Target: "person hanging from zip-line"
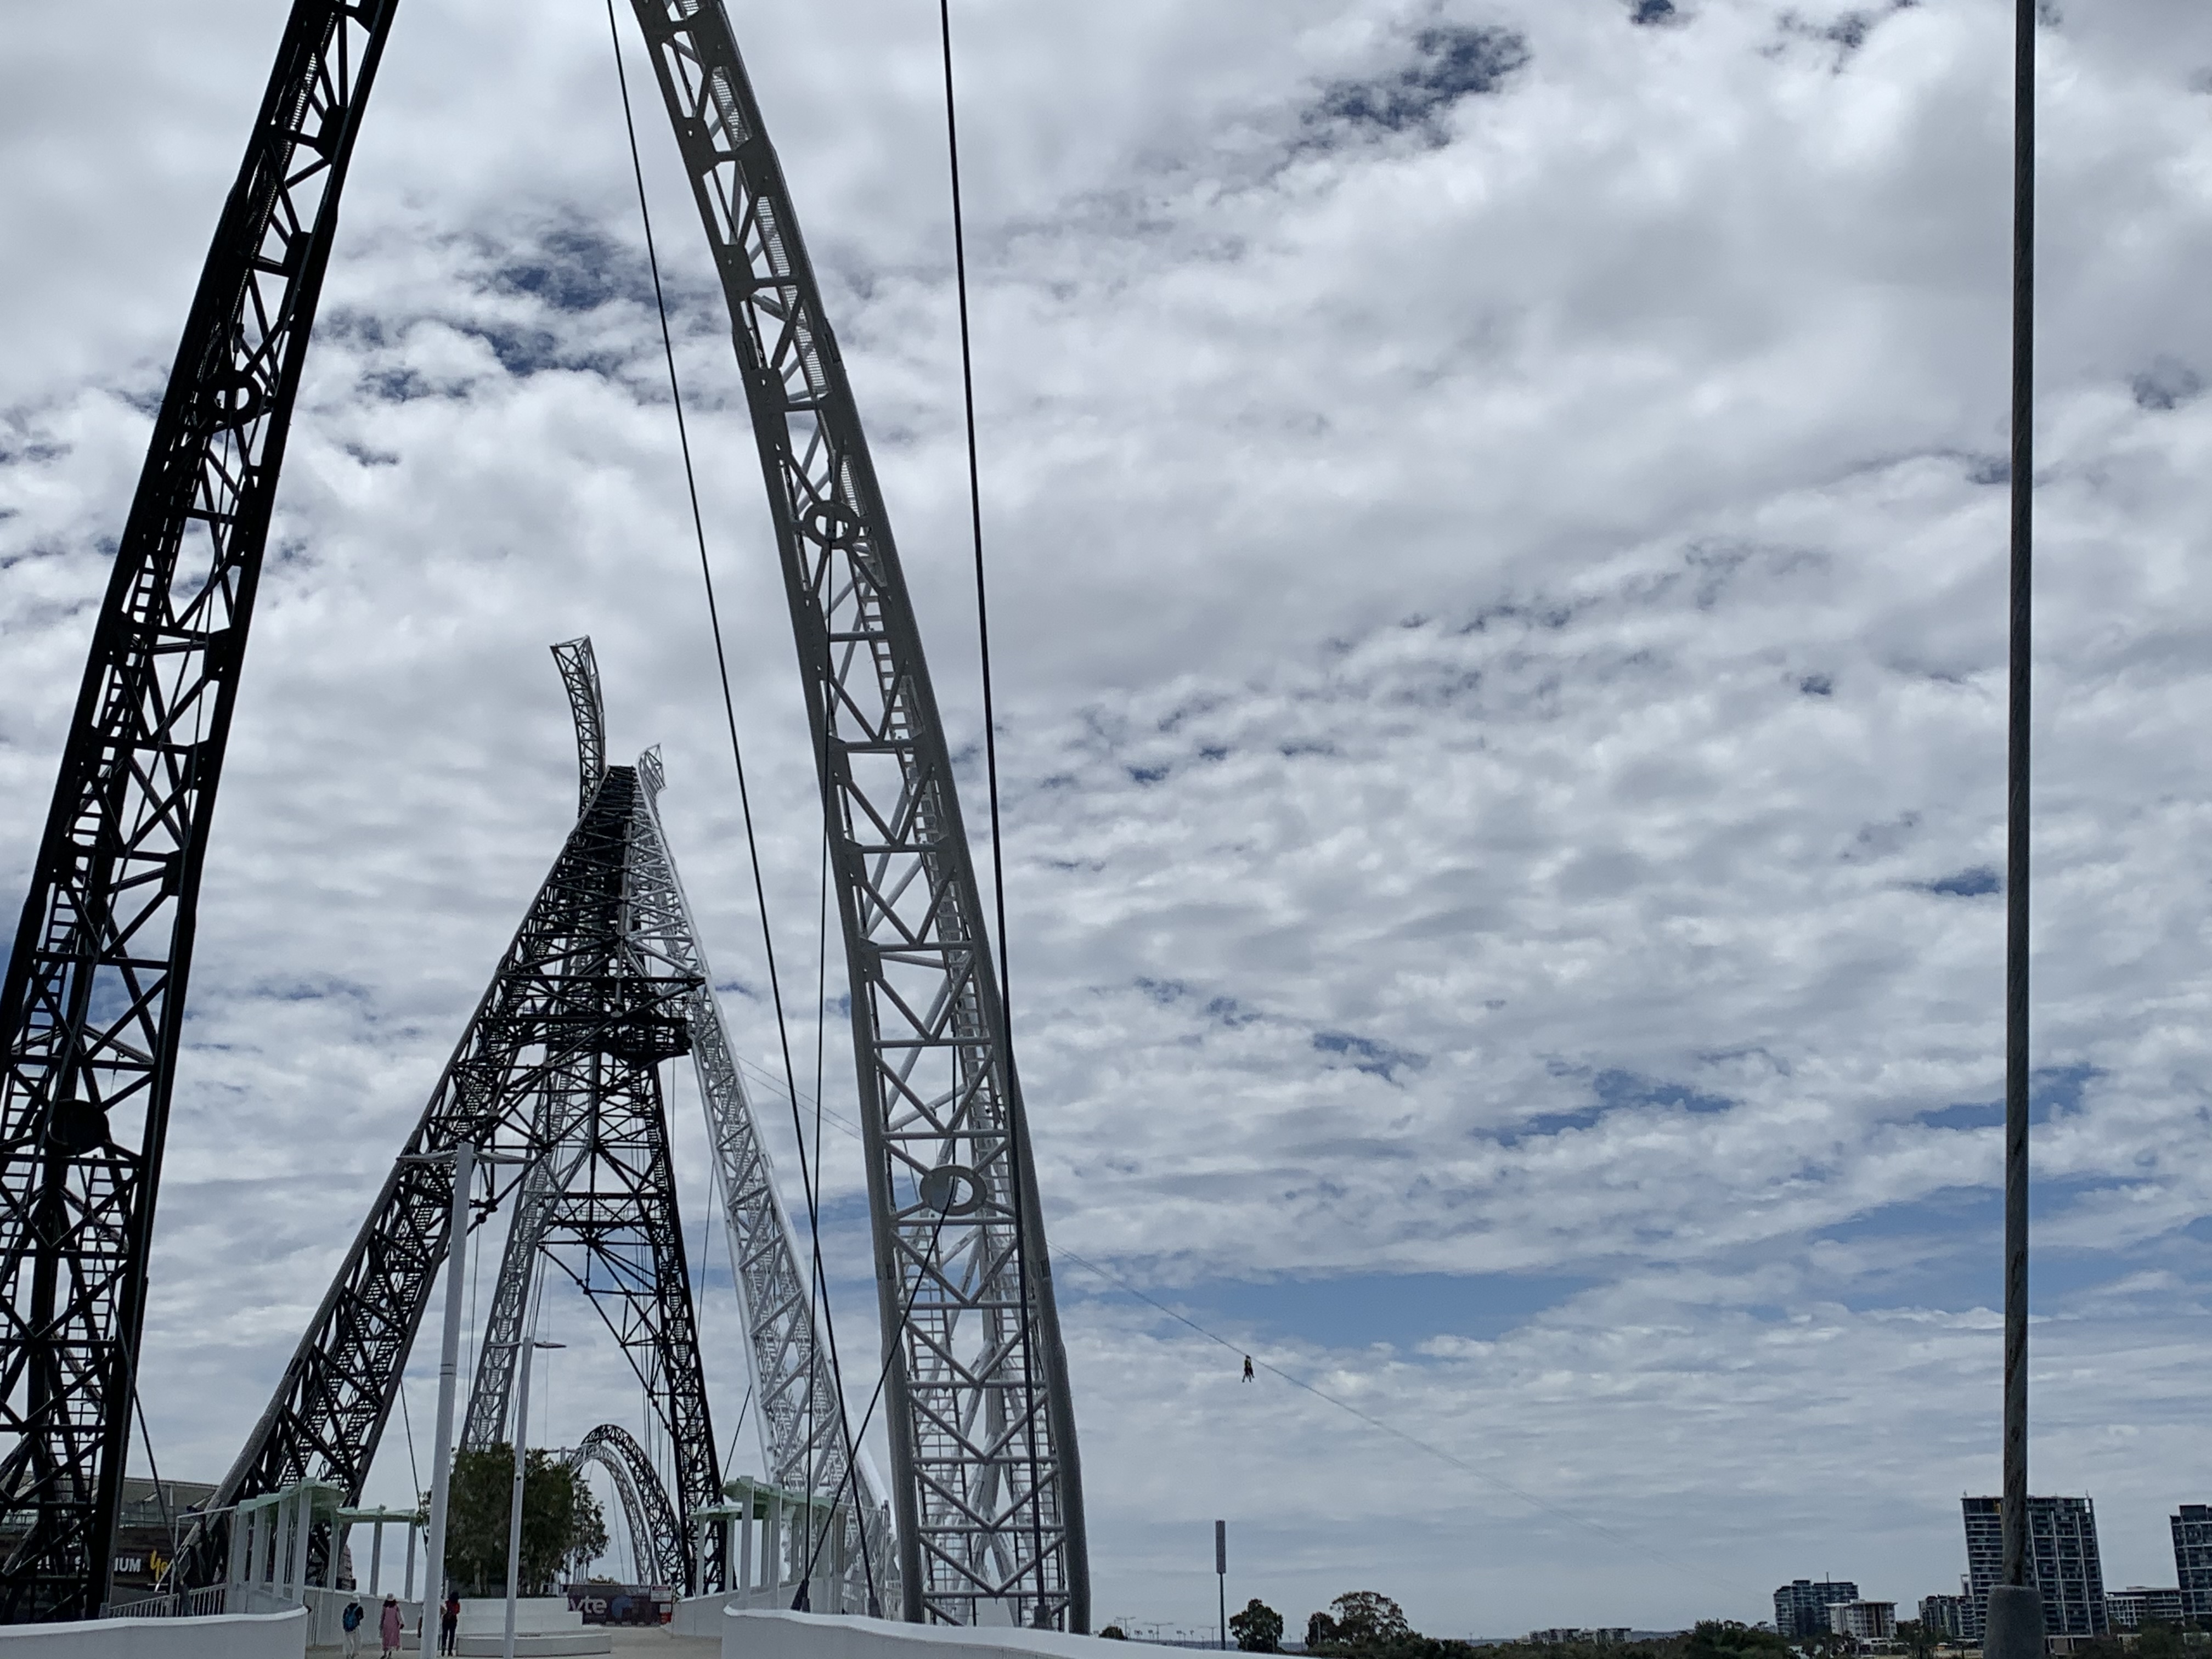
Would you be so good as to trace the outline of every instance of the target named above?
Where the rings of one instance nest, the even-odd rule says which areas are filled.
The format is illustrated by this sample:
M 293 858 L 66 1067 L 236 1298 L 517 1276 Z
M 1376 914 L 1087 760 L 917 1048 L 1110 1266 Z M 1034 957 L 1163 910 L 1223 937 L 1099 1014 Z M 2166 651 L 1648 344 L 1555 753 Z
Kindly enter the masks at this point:
M 1248 1382 L 1255 1380 L 1255 1369 L 1253 1358 L 1249 1354 L 1243 1357 L 1243 1380 Z

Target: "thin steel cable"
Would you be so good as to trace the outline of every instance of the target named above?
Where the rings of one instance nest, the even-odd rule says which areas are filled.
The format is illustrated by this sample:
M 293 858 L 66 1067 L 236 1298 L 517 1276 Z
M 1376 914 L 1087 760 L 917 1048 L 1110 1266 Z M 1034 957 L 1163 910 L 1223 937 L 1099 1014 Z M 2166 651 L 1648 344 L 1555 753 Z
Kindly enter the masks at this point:
M 918 1279 L 907 1297 L 890 1340 L 886 1342 L 884 1357 L 858 1431 L 864 1436 L 871 1422 L 899 1352 L 899 1345 L 921 1288 L 921 1280 Z M 794 1610 L 800 1610 L 811 1580 L 813 1566 L 836 1520 L 836 1493 L 831 1495 L 832 1513 L 817 1535 L 810 1531 L 811 1541 L 794 1601 Z M 933 1259 L 945 1221 L 950 1213 L 949 1208 L 939 1211 L 928 1248 L 928 1259 Z M 848 1468 L 839 1490 L 851 1483 L 854 1491 L 854 1506 L 857 1513 L 857 1473 L 848 1459 Z M 876 1593 L 871 1578 L 870 1591 L 872 1603 Z M 865 1522 L 860 1528 L 864 1540 L 866 1535 Z M 868 1553 L 863 1548 L 863 1558 L 866 1561 Z
M 136 1385 L 136 1369 L 135 1365 L 131 1392 L 157 1502 L 171 1538 L 170 1570 L 173 1573 L 180 1552 L 175 1516 L 171 1509 L 161 1479 L 142 1399 Z
M 749 1383 L 735 1426 L 732 1432 L 730 1447 L 725 1460 L 725 1470 L 734 1466 L 738 1444 L 742 1433 L 743 1425 L 753 1399 L 754 1385 Z
M 613 0 L 606 0 L 606 11 L 641 217 L 646 244 L 718 671 L 722 703 L 738 784 L 778 1035 L 791 1099 L 804 1188 L 808 1194 L 814 1276 L 823 1286 L 821 1329 L 829 1350 L 842 1430 L 849 1463 L 854 1448 L 843 1396 L 833 1315 L 829 1309 L 820 1243 L 818 1214 L 814 1205 L 803 1125 L 798 1113 L 795 1076 L 763 873 L 717 601 L 665 296 Z
M 415 1505 L 422 1504 L 423 1490 L 420 1476 L 419 1463 L 411 1430 L 411 1415 L 409 1410 L 405 1376 L 402 1373 L 398 1390 L 403 1415 L 403 1423 L 410 1464 L 410 1498 Z
M 815 1091 L 817 1110 L 814 1129 L 812 1185 L 805 1196 L 811 1217 L 818 1214 L 821 1178 L 821 1102 L 825 1044 L 826 955 L 826 926 L 830 842 L 826 824 L 821 845 L 817 910 L 817 990 L 814 1015 L 816 1060 Z M 811 1275 L 809 1289 L 810 1331 L 817 1317 L 817 1304 L 826 1304 L 828 1286 L 819 1273 Z M 816 1431 L 814 1399 L 815 1390 L 810 1387 L 808 1395 L 809 1492 L 814 1489 L 812 1462 Z M 802 1176 L 805 1168 L 802 1147 Z
M 2035 157 L 2035 0 L 2017 0 L 2014 40 L 2014 118 L 2012 318 L 2005 1055 L 2006 1138 L 2004 1237 L 2005 1264 L 2001 1580 L 2008 1586 L 2027 1585 L 2028 1234 L 2030 1108 L 2030 804 L 2033 628 L 2033 465 Z
M 1679 1571 L 1689 1572 L 1736 1594 L 1757 1595 L 1751 1588 L 1668 1554 L 1528 1492 L 1394 1425 L 1255 1355 L 1255 1365 L 1369 1425 L 1407 1443 L 1549 1515 Z M 1105 1282 L 1233 1353 L 1242 1356 L 1252 1352 L 1143 1291 L 1117 1273 L 1062 1246 L 1055 1251 L 1059 1259 L 1085 1268 Z M 833 1112 L 828 1119 L 854 1140 L 862 1139 L 860 1127 Z
M 1013 1116 L 1018 1093 L 1013 1050 L 1009 947 L 1006 902 L 1002 825 L 974 386 L 971 322 L 964 244 L 964 211 L 961 181 L 950 0 L 939 0 L 940 34 L 960 347 L 963 416 L 977 619 L 1003 1051 L 1006 1073 L 1006 1150 L 1016 1246 L 1015 1256 L 1022 1336 L 1024 1438 L 1032 1482 L 1028 1495 L 1036 1567 L 1036 1617 L 1042 1622 L 1048 1588 L 1042 1532 L 1035 1388 L 1036 1329 L 1030 1280 L 1021 1145 Z

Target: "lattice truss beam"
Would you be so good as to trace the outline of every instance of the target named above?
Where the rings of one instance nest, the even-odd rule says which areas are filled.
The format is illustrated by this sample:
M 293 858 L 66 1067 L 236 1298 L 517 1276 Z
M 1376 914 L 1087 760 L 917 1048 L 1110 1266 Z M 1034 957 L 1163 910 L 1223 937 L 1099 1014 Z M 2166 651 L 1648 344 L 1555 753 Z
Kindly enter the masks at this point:
M 683 1533 L 652 1462 L 633 1437 L 618 1425 L 609 1424 L 594 1428 L 563 1461 L 572 1468 L 595 1462 L 608 1472 L 615 1486 L 635 1558 L 635 1566 L 647 1583 L 672 1584 L 681 1583 L 687 1566 Z
M 684 1009 L 735 1281 L 744 1314 L 765 1466 L 774 1483 L 839 1499 L 844 1547 L 823 1555 L 849 1563 L 848 1605 L 898 1605 L 888 1510 L 865 1463 L 850 1474 L 837 1382 L 801 1258 L 735 1059 L 708 965 L 656 807 L 663 780 L 657 757 L 648 754 L 640 769 L 644 785 L 624 878 L 632 947 L 659 973 L 692 986 Z M 471 1397 L 464 1444 L 487 1445 L 504 1439 L 514 1353 L 524 1330 L 537 1257 L 568 1242 L 558 1218 L 581 1172 L 591 1167 L 592 1143 L 575 1102 L 549 1100 L 544 1143 L 556 1149 L 527 1173 L 507 1244 Z M 554 647 L 575 718 L 580 787 L 587 799 L 603 766 L 604 698 L 589 639 Z M 565 1258 L 559 1264 L 580 1284 L 586 1280 Z
M 209 823 L 301 362 L 328 258 L 340 189 L 392 13 L 390 0 L 299 2 L 289 18 L 271 77 L 202 274 L 111 574 L 0 1000 L 0 1495 L 28 1524 L 0 1561 L 0 1621 L 90 1617 L 105 1596 L 143 1309 L 145 1270 Z
M 672 1437 L 680 1498 L 688 1508 L 714 1504 L 720 1488 L 657 1068 L 689 1048 L 685 1009 L 694 986 L 636 948 L 627 882 L 633 842 L 652 818 L 648 795 L 633 768 L 604 771 L 246 1446 L 222 1484 L 216 1507 L 309 1477 L 334 1481 L 357 1502 L 448 1241 L 451 1168 L 428 1158 L 464 1139 L 518 1156 L 524 1173 L 501 1193 L 487 1169 L 484 1213 L 514 1197 L 510 1237 L 531 1234 L 577 1277 L 618 1339 Z M 521 1335 L 519 1306 L 495 1313 L 485 1345 Z M 686 1585 L 720 1577 L 720 1557 L 687 1566 Z M 220 1542 L 210 1534 L 197 1559 L 220 1561 Z
M 392 0 L 295 0 L 270 86 L 203 275 L 116 560 L 0 1002 L 0 1501 L 32 1522 L 0 1563 L 0 1619 L 68 1617 L 94 1612 L 104 1591 L 143 1303 L 144 1272 L 207 832 L 289 422 L 355 132 L 392 15 Z M 901 570 L 854 405 L 780 171 L 719 0 L 634 0 L 723 279 L 769 490 L 817 744 L 849 969 L 890 1396 L 889 1417 L 906 1615 L 971 1622 L 993 1601 L 1025 1622 L 1087 1628 L 1088 1594 L 1077 1447 L 1030 1153 L 950 763 Z M 436 1151 L 461 1133 L 544 1150 L 545 1128 L 597 1085 L 588 1059 L 647 1052 L 687 993 L 632 973 L 591 972 L 565 921 L 592 904 L 620 904 L 621 769 L 593 797 L 416 1131 L 415 1151 Z M 392 1401 L 388 1382 L 447 1241 L 435 1164 L 397 1170 L 229 1480 L 234 1497 L 313 1471 L 357 1491 Z
M 907 1617 L 975 1624 L 988 1601 L 1026 1624 L 1088 1628 L 1088 1583 L 1074 1426 L 1027 1130 L 950 761 L 906 586 L 853 398 L 774 150 L 720 0 L 634 0 L 725 291 L 769 498 L 819 765 L 849 972 L 884 1345 L 892 1352 L 888 1413 Z

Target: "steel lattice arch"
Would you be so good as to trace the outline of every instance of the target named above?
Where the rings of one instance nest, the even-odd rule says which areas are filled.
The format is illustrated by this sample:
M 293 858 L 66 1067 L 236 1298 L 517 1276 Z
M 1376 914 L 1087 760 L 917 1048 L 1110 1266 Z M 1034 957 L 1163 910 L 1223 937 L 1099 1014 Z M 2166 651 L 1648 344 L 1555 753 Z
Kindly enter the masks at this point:
M 726 292 L 794 629 L 848 965 L 886 1370 L 893 1547 L 813 1336 L 808 1297 L 655 808 L 658 762 L 610 769 L 588 648 L 562 655 L 582 754 L 580 816 L 222 1492 L 226 1504 L 314 1474 L 358 1499 L 449 1239 L 450 1170 L 422 1157 L 467 1139 L 523 1158 L 503 1191 L 487 1171 L 481 1210 L 507 1203 L 516 1283 L 542 1258 L 565 1267 L 599 1306 L 669 1430 L 685 1511 L 712 1503 L 719 1480 L 676 1208 L 659 1066 L 689 1052 L 698 1073 L 756 1367 L 772 1474 L 846 1492 L 857 1550 L 908 1619 L 1088 1628 L 1089 1589 L 1076 1433 L 1023 1099 L 942 726 L 903 574 L 853 398 L 783 178 L 720 0 L 632 0 Z M 146 1263 L 177 1058 L 201 871 L 289 424 L 355 137 L 393 15 L 394 0 L 295 0 L 245 160 L 218 224 L 116 556 L 0 999 L 0 1495 L 28 1524 L 0 1562 L 0 1620 L 88 1617 L 104 1600 L 143 1318 Z M 469 1431 L 480 1434 L 504 1397 L 498 1376 L 480 1377 Z M 687 1560 L 690 1583 L 714 1582 L 720 1564 Z M 500 1315 L 520 1330 L 526 1296 Z

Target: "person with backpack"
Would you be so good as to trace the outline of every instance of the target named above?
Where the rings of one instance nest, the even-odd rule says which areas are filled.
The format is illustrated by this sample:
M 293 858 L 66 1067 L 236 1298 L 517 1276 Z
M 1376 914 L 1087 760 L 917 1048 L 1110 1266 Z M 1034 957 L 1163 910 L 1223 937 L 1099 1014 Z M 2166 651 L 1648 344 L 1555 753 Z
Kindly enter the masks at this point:
M 342 1613 L 341 1622 L 346 1659 L 356 1659 L 359 1653 L 360 1631 L 365 1617 L 363 1609 L 357 1599 L 350 1599 Z

